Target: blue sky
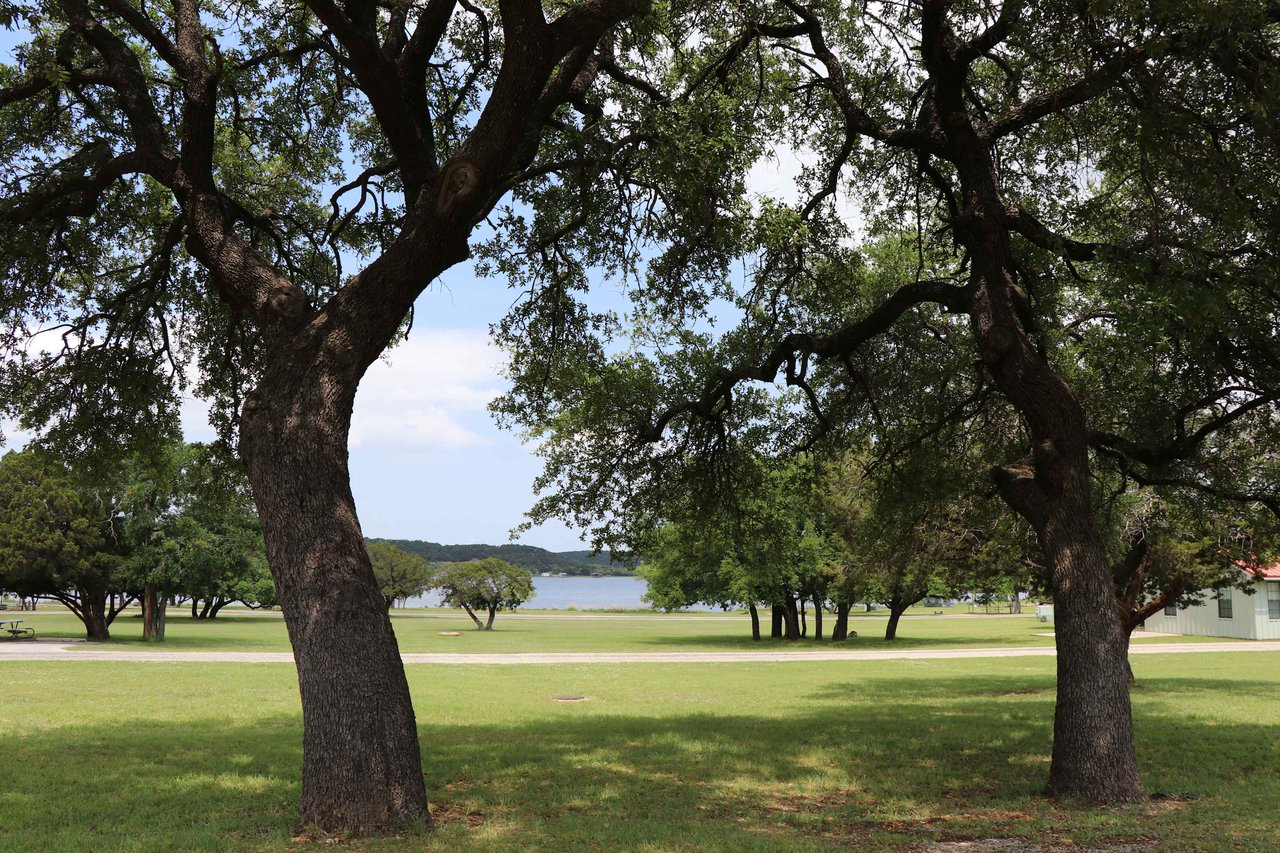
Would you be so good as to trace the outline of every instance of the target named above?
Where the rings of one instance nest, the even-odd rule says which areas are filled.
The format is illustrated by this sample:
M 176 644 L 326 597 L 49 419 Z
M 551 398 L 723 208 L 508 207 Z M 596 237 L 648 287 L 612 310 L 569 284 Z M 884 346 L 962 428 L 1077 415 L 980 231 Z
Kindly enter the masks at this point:
M 350 463 L 352 485 L 364 531 L 370 537 L 418 539 L 448 543 L 504 543 L 534 500 L 531 485 L 540 470 L 540 463 L 516 435 L 497 429 L 487 411 L 487 404 L 507 386 L 498 374 L 503 354 L 489 342 L 489 325 L 502 317 L 514 296 L 501 280 L 474 277 L 468 263 L 451 269 L 418 298 L 411 336 L 369 369 L 357 394 L 351 432 Z M 584 548 L 576 533 L 553 522 L 525 534 L 520 541 L 556 551 Z M 192 400 L 184 409 L 184 429 L 190 439 L 210 436 L 202 403 Z

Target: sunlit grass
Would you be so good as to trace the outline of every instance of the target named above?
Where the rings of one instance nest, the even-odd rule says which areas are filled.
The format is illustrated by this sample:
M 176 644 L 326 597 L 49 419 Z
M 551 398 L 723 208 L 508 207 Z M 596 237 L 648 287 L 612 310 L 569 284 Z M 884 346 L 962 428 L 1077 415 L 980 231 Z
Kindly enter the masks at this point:
M 898 849 L 917 841 L 998 837 L 1086 846 L 1125 843 L 1153 850 L 1268 850 L 1280 829 L 1279 653 L 1139 656 L 1134 704 L 1141 765 L 1149 789 L 1178 796 L 1139 806 L 1093 810 L 1059 806 L 1039 796 L 1048 769 L 1053 698 L 1053 663 L 1050 659 L 484 667 L 408 666 L 437 829 L 396 839 L 343 839 L 338 846 L 367 850 L 739 850 Z M 27 850 L 275 850 L 292 846 L 300 761 L 300 721 L 293 668 L 285 664 L 140 664 L 60 661 L 0 665 L 5 700 L 0 711 L 0 835 Z M 564 704 L 549 698 L 562 692 L 585 695 L 585 702 Z

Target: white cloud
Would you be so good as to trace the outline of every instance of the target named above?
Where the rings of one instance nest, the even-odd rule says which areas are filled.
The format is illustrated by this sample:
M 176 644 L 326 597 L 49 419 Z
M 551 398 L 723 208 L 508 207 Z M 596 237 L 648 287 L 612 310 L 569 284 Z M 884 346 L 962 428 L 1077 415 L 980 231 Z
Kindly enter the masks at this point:
M 350 440 L 352 449 L 376 449 L 412 455 L 481 446 L 493 442 L 485 433 L 490 430 L 484 409 L 502 389 L 503 381 L 498 374 L 503 356 L 490 342 L 485 331 L 420 329 L 369 369 L 357 393 Z M 468 423 L 481 421 L 477 430 Z

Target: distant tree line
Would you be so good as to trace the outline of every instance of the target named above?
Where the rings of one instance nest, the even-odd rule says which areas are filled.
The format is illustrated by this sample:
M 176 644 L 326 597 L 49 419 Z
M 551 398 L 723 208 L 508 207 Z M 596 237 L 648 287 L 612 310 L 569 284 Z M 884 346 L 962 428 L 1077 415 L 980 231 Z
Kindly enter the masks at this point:
M 885 639 L 895 640 L 902 614 L 930 596 L 1016 599 L 1020 593 L 1051 599 L 1049 571 L 1029 528 L 999 508 L 994 495 L 974 495 L 964 487 L 966 465 L 981 464 L 982 454 L 975 450 L 967 461 L 958 453 L 945 463 L 935 458 L 900 458 L 892 480 L 916 483 L 917 490 L 906 492 L 883 480 L 868 454 L 848 453 L 826 460 L 807 454 L 785 461 L 753 456 L 739 462 L 724 494 L 668 503 L 644 546 L 640 573 L 649 584 L 644 598 L 657 608 L 671 610 L 697 604 L 749 610 L 754 640 L 762 638 L 760 607 L 769 612 L 771 637 L 795 640 L 809 636 L 823 639 L 823 611 L 834 614 L 833 641 L 850 637 L 848 616 L 855 603 L 875 603 L 888 609 Z M 1128 635 L 1153 613 L 1168 606 L 1187 607 L 1226 587 L 1250 588 L 1253 578 L 1240 567 L 1270 556 L 1275 538 L 1271 516 L 1264 512 L 1250 513 L 1237 504 L 1141 488 L 1127 479 L 1099 476 L 1098 486 L 1118 608 Z
M 61 602 L 83 622 L 89 640 L 109 640 L 111 624 L 128 605 L 141 602 L 145 639 L 163 640 L 167 606 L 189 604 L 193 618 L 216 618 L 220 610 L 234 601 L 254 608 L 276 605 L 275 589 L 265 559 L 260 526 L 242 469 L 225 451 L 210 445 L 172 442 L 112 464 L 74 466 L 59 457 L 33 449 L 6 453 L 0 460 L 0 590 L 26 598 Z
M 492 545 L 482 544 L 445 545 L 428 541 L 392 539 L 387 541 L 407 552 L 419 556 L 429 563 L 464 562 L 494 557 L 537 574 L 544 572 L 561 572 L 571 575 L 633 575 L 633 569 L 605 553 L 596 554 L 588 550 L 556 552 L 533 546 L 517 544 Z

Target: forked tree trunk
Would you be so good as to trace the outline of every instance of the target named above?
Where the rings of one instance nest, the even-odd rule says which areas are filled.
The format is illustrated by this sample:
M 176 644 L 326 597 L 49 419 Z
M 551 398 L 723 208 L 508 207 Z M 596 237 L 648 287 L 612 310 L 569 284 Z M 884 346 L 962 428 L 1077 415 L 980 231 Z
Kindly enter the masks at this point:
M 496 616 L 497 608 L 492 606 L 488 608 L 487 619 L 483 630 L 491 630 Z
M 749 613 L 751 621 L 752 637 L 753 641 L 761 641 L 761 633 L 759 613 L 755 603 L 749 603 Z
M 890 613 L 885 633 L 885 640 L 890 641 L 896 640 L 896 635 L 899 622 L 901 617 L 907 608 L 895 600 L 889 604 Z
M 167 596 L 158 590 L 155 584 L 149 583 L 145 585 L 142 601 L 143 631 L 143 641 L 160 642 L 164 640 L 165 630 L 165 618 L 167 606 Z
M 795 599 L 789 599 L 783 608 L 784 638 L 790 641 L 797 641 L 801 638 L 799 620 L 799 613 Z
M 107 604 L 107 597 L 105 593 L 82 589 L 77 590 L 78 606 L 75 612 L 85 626 L 87 639 L 91 641 L 106 641 L 110 639 L 109 628 L 109 621 L 106 614 Z
M 837 603 L 836 616 L 836 620 L 833 627 L 832 636 L 832 641 L 843 641 L 848 639 L 848 619 L 851 605 L 846 602 Z
M 303 720 L 303 757 L 300 823 L 327 831 L 385 830 L 429 820 L 416 725 L 405 674 L 392 626 L 369 560 L 349 484 L 347 441 L 358 370 L 350 369 L 337 376 L 312 362 L 275 365 L 246 403 L 241 429 L 241 449 L 262 523 L 268 559 L 293 649 L 298 674 Z
M 479 630 L 484 630 L 484 625 L 476 614 L 469 605 L 463 604 L 462 606 L 464 610 Z

